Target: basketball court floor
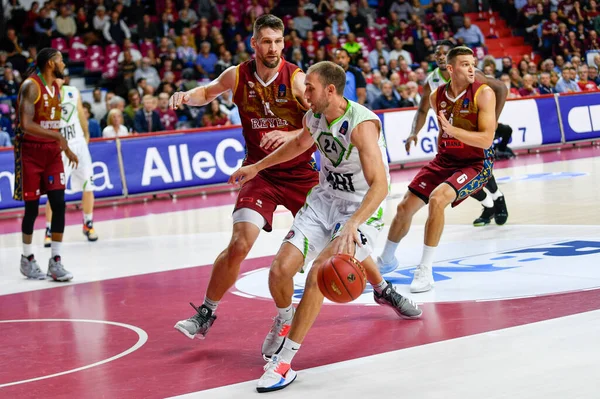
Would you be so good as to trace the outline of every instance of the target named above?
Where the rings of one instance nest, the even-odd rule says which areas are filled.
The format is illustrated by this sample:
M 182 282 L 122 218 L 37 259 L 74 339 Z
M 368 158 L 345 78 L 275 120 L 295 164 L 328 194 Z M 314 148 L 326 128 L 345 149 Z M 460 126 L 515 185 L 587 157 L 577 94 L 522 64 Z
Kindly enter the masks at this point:
M 446 227 L 434 262 L 435 289 L 428 293 L 409 295 L 410 274 L 420 259 L 426 208 L 416 216 L 412 229 L 397 251 L 402 266 L 385 277 L 422 306 L 423 318 L 411 321 L 399 319 L 391 309 L 375 305 L 369 285 L 363 296 L 349 305 L 326 304 L 292 364 L 299 372 L 296 382 L 284 390 L 266 396 L 284 398 L 340 398 L 396 396 L 406 398 L 558 398 L 600 398 L 598 379 L 600 372 L 600 218 L 600 148 L 590 146 L 528 155 L 497 163 L 495 172 L 511 214 L 506 225 L 475 228 L 470 224 L 482 209 L 472 198 L 446 213 Z M 81 233 L 80 211 L 68 212 L 63 253 L 64 265 L 76 276 L 70 284 L 26 280 L 19 274 L 20 218 L 0 218 L 0 398 L 258 398 L 255 385 L 263 370 L 260 347 L 276 313 L 267 288 L 268 266 L 292 222 L 291 214 L 283 209 L 277 213 L 272 234 L 262 234 L 243 266 L 241 277 L 219 306 L 218 317 L 205 340 L 189 340 L 174 329 L 174 323 L 195 313 L 187 302 L 202 303 L 213 260 L 229 241 L 235 192 L 208 195 L 99 206 L 94 213 L 100 241 L 88 244 Z M 385 219 L 389 223 L 410 179 L 417 173 L 417 168 L 395 171 Z M 42 247 L 44 221 L 40 216 L 34 236 L 36 258 L 44 271 L 51 251 Z M 302 296 L 304 274 L 296 276 L 295 303 Z M 383 249 L 387 228 L 377 240 L 377 255 Z

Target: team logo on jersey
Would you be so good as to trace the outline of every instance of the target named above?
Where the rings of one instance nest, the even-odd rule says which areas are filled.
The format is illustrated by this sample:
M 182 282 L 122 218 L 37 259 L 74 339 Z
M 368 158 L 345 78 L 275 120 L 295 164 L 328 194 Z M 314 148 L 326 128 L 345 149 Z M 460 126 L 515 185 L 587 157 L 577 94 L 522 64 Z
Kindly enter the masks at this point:
M 464 99 L 463 103 L 462 108 L 467 109 L 469 106 L 469 99 L 467 98 L 465 99 Z
M 295 232 L 294 230 L 290 230 L 285 237 L 286 240 L 290 240 L 291 239 L 295 236 Z
M 250 81 L 248 83 L 249 88 L 252 89 L 254 88 L 255 84 L 254 82 Z
M 343 135 L 345 135 L 347 133 L 348 129 L 348 121 L 344 121 L 341 126 L 339 130 L 339 133 Z
M 286 93 L 286 85 L 284 84 L 280 84 L 278 90 L 278 97 L 285 97 Z
M 440 107 L 445 108 L 447 104 L 445 101 L 443 101 L 440 103 Z

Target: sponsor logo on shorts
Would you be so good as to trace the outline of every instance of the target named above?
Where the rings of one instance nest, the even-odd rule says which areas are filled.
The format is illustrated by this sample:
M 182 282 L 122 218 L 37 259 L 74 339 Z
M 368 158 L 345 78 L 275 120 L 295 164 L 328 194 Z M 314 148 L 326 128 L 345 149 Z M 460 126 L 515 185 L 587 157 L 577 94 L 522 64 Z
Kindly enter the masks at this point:
M 262 208 L 262 202 L 259 198 L 258 200 L 257 198 L 256 203 L 257 206 Z
M 48 181 L 50 185 L 54 184 L 54 175 L 53 177 L 52 175 L 48 177 Z
M 239 202 L 241 203 L 248 202 L 254 202 L 254 198 L 250 197 L 244 197 L 240 198 Z
M 426 189 L 427 183 L 425 182 L 420 182 L 419 185 L 419 187 L 424 189 L 425 187 Z
M 290 240 L 291 239 L 295 236 L 295 232 L 294 230 L 290 230 L 285 237 L 286 240 Z

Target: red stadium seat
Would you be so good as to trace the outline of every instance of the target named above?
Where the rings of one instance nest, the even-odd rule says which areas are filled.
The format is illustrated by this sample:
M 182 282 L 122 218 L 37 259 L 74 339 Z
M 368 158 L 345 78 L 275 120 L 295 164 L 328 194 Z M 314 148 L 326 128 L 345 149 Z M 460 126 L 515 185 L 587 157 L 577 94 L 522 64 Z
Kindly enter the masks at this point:
M 86 51 L 80 48 L 70 48 L 69 51 L 68 55 L 70 63 L 71 62 L 75 62 L 82 63 L 86 58 Z
M 62 53 L 68 53 L 68 48 L 66 40 L 63 38 L 53 38 L 51 41 L 51 47 L 56 49 Z

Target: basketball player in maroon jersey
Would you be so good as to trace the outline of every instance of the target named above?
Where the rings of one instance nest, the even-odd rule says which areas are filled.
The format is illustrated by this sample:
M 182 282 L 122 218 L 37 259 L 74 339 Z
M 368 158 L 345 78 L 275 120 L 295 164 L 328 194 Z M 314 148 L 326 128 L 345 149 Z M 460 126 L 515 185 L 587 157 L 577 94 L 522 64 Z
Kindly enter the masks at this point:
M 239 108 L 246 148 L 245 165 L 256 163 L 301 131 L 303 115 L 309 106 L 303 96 L 305 88 L 304 83 L 305 75 L 297 66 L 286 61 L 281 56 L 284 44 L 284 26 L 282 20 L 275 16 L 266 13 L 255 21 L 251 44 L 256 54 L 255 59 L 227 69 L 216 79 L 207 85 L 185 92 L 175 93 L 170 100 L 170 106 L 176 109 L 182 105 L 201 106 L 209 103 L 228 90 L 233 91 L 233 99 Z M 217 258 L 213 267 L 203 305 L 197 308 L 192 304 L 197 313 L 193 316 L 176 324 L 175 328 L 189 338 L 204 338 L 216 318 L 215 312 L 219 302 L 238 277 L 240 266 L 257 239 L 261 229 L 270 232 L 272 228 L 273 213 L 278 205 L 283 205 L 295 215 L 302 206 L 308 193 L 318 182 L 318 174 L 312 158 L 314 146 L 295 158 L 279 166 L 264 171 L 240 190 L 233 214 L 233 232 L 229 245 Z M 293 313 L 291 307 L 280 310 L 290 321 Z
M 438 139 L 438 153 L 434 159 L 421 170 L 409 185 L 409 189 L 397 209 L 394 224 L 401 233 L 400 239 L 407 235 L 414 214 L 428 203 L 429 214 L 425 227 L 425 236 L 423 253 L 421 261 L 415 272 L 410 288 L 412 293 L 429 291 L 433 286 L 432 264 L 435 250 L 438 245 L 444 226 L 444 212 L 448 205 L 456 206 L 466 198 L 482 189 L 492 174 L 493 154 L 492 146 L 496 125 L 496 97 L 489 85 L 475 81 L 475 60 L 472 50 L 461 45 L 449 51 L 447 57 L 447 69 L 450 74 L 450 82 L 440 86 L 430 94 L 430 103 L 440 122 L 440 133 Z
M 15 148 L 15 182 L 14 199 L 25 201 L 25 211 L 22 224 L 23 252 L 20 269 L 22 274 L 31 279 L 45 279 L 47 275 L 56 281 L 69 281 L 74 277 L 66 270 L 62 264 L 60 255 L 65 222 L 65 177 L 61 154 L 63 150 L 75 168 L 79 162 L 76 156 L 69 148 L 67 141 L 59 132 L 60 119 L 62 114 L 60 92 L 56 79 L 62 79 L 65 66 L 61 53 L 57 49 L 43 48 L 36 57 L 36 72 L 25 80 L 20 89 L 17 102 L 17 110 L 18 124 Z M 51 229 L 52 240 L 51 245 L 52 254 L 50 259 L 47 273 L 43 273 L 37 264 L 32 249 L 32 235 L 39 208 L 39 199 L 41 194 L 46 194 L 53 210 Z

